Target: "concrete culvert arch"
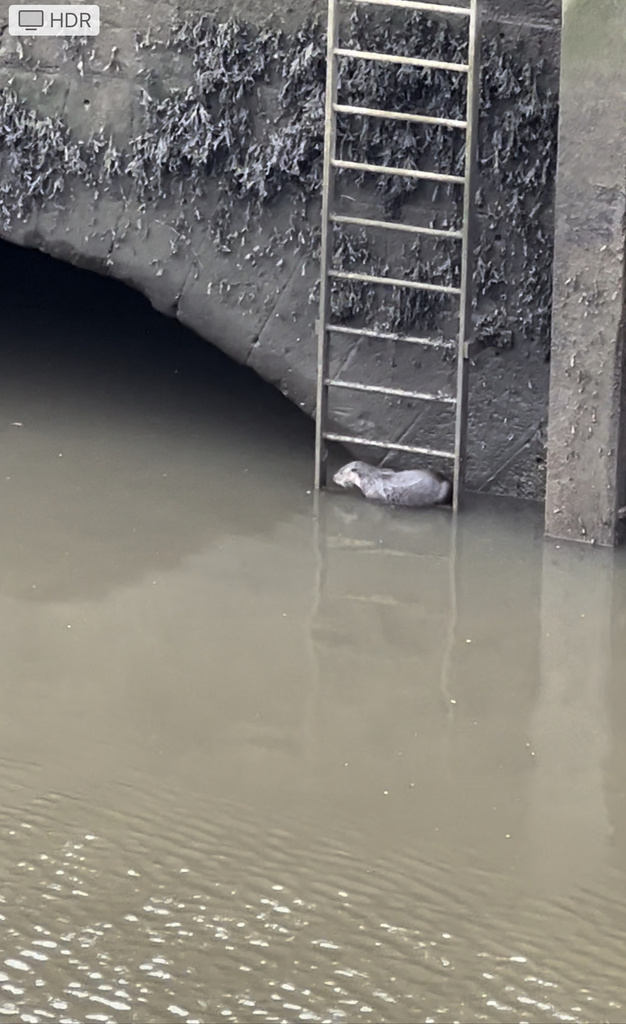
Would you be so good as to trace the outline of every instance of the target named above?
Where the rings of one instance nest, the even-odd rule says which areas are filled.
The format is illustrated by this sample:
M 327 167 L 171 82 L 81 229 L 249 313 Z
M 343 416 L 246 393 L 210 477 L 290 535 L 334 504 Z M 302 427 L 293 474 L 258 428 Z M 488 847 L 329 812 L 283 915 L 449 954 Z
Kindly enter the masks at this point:
M 286 6 L 270 13 L 266 4 L 241 3 L 238 21 L 203 16 L 190 8 L 176 21 L 165 3 L 131 11 L 112 3 L 103 6 L 101 35 L 93 39 L 0 39 L 0 231 L 4 238 L 121 280 L 142 292 L 151 303 L 265 378 L 309 415 L 314 408 L 320 189 L 325 63 L 324 26 L 307 16 L 320 12 L 320 4 L 297 12 Z M 482 148 L 481 248 L 477 263 L 479 351 L 472 373 L 469 486 L 538 498 L 542 493 L 543 424 L 547 391 L 551 268 L 550 225 L 556 137 L 556 21 L 551 12 L 543 33 L 509 28 L 487 18 L 484 45 Z M 416 423 L 416 410 L 375 404 L 359 395 L 343 395 L 335 417 L 341 430 L 375 427 L 378 434 L 400 440 L 414 428 L 437 433 L 438 424 Z M 354 39 L 392 40 L 393 46 L 455 46 L 453 26 L 414 20 L 408 37 L 394 23 L 359 15 L 350 26 Z M 452 162 L 458 157 L 436 133 L 399 142 L 375 130 L 346 142 L 359 150 L 410 144 L 417 156 Z M 346 322 L 360 323 L 371 297 L 355 288 L 337 295 L 337 311 Z M 403 305 L 392 298 L 385 315 L 393 328 L 437 316 L 437 310 Z M 383 353 L 358 340 L 341 358 L 359 361 L 361 379 L 377 373 Z M 436 275 L 448 274 L 445 254 L 397 253 L 416 267 L 425 258 Z M 436 380 L 446 367 L 410 363 L 397 371 Z M 340 259 L 377 258 L 359 250 L 359 239 L 346 238 Z M 353 91 L 371 86 L 384 96 L 393 85 L 385 74 L 368 83 L 352 81 Z M 412 191 L 381 197 L 396 210 L 417 198 Z

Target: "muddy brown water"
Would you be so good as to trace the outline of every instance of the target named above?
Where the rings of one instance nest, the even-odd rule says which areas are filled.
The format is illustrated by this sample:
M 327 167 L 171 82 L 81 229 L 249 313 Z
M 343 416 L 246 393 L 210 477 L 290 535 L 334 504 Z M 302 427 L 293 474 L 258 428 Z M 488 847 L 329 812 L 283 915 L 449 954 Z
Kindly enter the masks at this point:
M 626 575 L 624 557 L 542 542 L 542 510 L 531 504 L 472 502 L 455 529 L 449 512 L 390 512 L 348 495 L 325 495 L 315 518 L 311 506 L 312 428 L 288 403 L 117 286 L 7 249 L 0 368 L 0 644 L 0 1020 L 33 1022 L 272 1021 L 382 1022 L 623 1021 L 626 1014 L 624 935 L 626 928 Z

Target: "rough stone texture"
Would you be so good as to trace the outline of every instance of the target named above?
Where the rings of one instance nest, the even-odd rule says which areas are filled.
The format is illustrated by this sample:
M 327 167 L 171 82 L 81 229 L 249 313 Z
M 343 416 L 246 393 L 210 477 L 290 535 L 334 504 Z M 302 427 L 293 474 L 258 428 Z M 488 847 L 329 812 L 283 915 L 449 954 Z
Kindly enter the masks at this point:
M 267 0 L 240 0 L 210 6 L 219 23 L 236 13 L 249 27 L 200 30 L 196 24 L 206 5 L 163 1 L 142 5 L 110 0 L 101 5 L 102 32 L 94 41 L 9 38 L 0 14 L 0 236 L 116 278 L 144 292 L 157 309 L 180 320 L 235 359 L 248 364 L 311 414 L 314 406 L 316 297 L 324 69 L 324 34 L 303 23 L 306 15 L 325 12 L 323 2 L 272 5 L 268 24 L 285 35 L 258 36 L 270 10 Z M 542 495 L 548 369 L 551 262 L 552 178 L 555 159 L 556 89 L 558 66 L 558 5 L 490 0 L 485 4 L 481 133 L 480 247 L 477 268 L 479 345 L 472 360 L 468 462 L 471 487 L 535 498 Z M 441 447 L 449 435 L 449 422 L 429 411 L 342 392 L 332 411 L 337 429 Z M 454 366 L 428 353 L 395 353 L 359 339 L 335 357 L 334 369 L 364 381 L 417 384 L 425 390 L 446 386 Z M 365 324 L 368 311 L 383 315 L 389 325 L 446 330 L 450 323 L 436 303 L 404 307 L 395 294 L 384 310 L 378 297 L 353 291 L 336 297 L 336 310 L 352 325 Z M 426 268 L 443 281 L 454 272 L 443 252 L 368 251 L 360 239 L 342 239 L 341 265 L 351 265 L 359 252 L 366 263 L 384 258 L 418 275 Z M 434 135 L 428 140 L 412 139 L 422 166 L 452 165 L 460 156 Z M 422 191 L 383 198 L 410 220 L 424 199 L 433 216 L 442 217 L 442 202 Z M 399 142 L 372 133 L 345 143 L 357 159 L 388 144 L 398 159 Z M 439 112 L 463 101 L 435 78 L 431 102 Z M 368 39 L 396 30 L 397 22 L 369 24 L 362 19 L 352 31 Z M 346 181 L 350 209 L 372 202 L 372 188 Z M 395 86 L 381 76 L 372 82 L 383 96 Z M 363 82 L 346 80 L 358 92 Z
M 617 511 L 626 504 L 626 386 L 624 332 L 624 277 L 626 266 L 626 131 L 622 114 L 626 83 L 626 69 L 623 58 L 626 41 L 626 7 L 617 0 L 598 0 L 593 6 L 580 0 L 568 0 L 564 13 L 562 88 L 556 215 L 556 241 L 546 529 L 551 536 L 607 545 L 623 540 L 624 528 Z

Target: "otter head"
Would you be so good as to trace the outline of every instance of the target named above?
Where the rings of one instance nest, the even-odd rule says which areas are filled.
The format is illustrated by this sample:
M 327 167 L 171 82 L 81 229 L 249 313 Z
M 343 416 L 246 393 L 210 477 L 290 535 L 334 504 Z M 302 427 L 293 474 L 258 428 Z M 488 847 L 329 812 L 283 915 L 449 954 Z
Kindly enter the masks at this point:
M 369 469 L 366 464 L 358 461 L 354 461 L 343 466 L 334 474 L 333 479 L 334 483 L 341 488 L 358 487 L 362 478 L 362 473 L 363 469 Z

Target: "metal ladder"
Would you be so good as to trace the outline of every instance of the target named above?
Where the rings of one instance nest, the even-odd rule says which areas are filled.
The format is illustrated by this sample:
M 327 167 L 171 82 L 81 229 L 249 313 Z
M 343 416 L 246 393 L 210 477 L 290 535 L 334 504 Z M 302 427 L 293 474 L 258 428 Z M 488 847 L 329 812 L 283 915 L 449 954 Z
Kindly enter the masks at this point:
M 316 409 L 315 491 L 326 485 L 327 465 L 327 440 L 428 456 L 451 460 L 454 466 L 453 485 L 453 509 L 458 510 L 464 479 L 467 419 L 468 363 L 472 329 L 472 259 L 479 83 L 479 0 L 469 0 L 469 6 L 463 7 L 413 0 L 349 0 L 349 3 L 467 17 L 469 32 L 468 63 L 448 62 L 344 48 L 339 46 L 339 0 L 329 0 L 321 258 L 320 306 L 318 346 Z M 338 61 L 340 57 L 446 70 L 468 76 L 466 117 L 464 121 L 348 105 L 338 103 Z M 464 176 L 460 176 L 341 160 L 336 157 L 337 113 L 350 114 L 445 126 L 464 131 L 466 136 Z M 458 231 L 420 227 L 393 222 L 337 215 L 333 209 L 336 168 L 410 177 L 460 185 L 464 188 L 462 229 Z M 460 288 L 333 269 L 333 224 L 347 224 L 355 226 L 458 239 L 462 244 Z M 338 279 L 447 293 L 458 297 L 460 303 L 458 341 L 454 342 L 345 326 L 331 323 L 331 279 Z M 385 342 L 400 342 L 432 347 L 455 348 L 457 360 L 457 385 L 455 397 L 332 379 L 329 375 L 330 336 L 334 333 L 370 337 Z M 337 434 L 328 429 L 328 390 L 336 387 L 427 402 L 442 402 L 455 407 L 454 452 Z

